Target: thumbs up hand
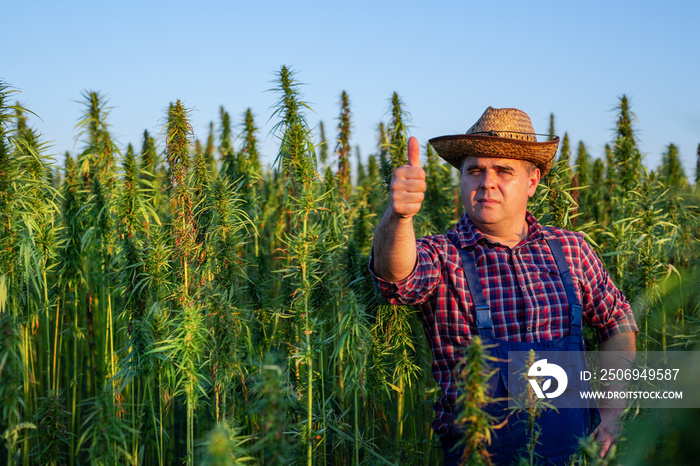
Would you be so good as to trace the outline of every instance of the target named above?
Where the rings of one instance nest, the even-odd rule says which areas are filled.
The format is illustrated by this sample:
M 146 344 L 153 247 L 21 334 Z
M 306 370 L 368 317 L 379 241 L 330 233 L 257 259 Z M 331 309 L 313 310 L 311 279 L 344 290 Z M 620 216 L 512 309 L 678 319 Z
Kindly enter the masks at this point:
M 390 189 L 389 202 L 389 209 L 398 217 L 402 219 L 410 219 L 420 210 L 426 188 L 426 174 L 420 164 L 419 143 L 415 137 L 410 137 L 408 143 L 408 164 L 399 167 L 394 171 Z

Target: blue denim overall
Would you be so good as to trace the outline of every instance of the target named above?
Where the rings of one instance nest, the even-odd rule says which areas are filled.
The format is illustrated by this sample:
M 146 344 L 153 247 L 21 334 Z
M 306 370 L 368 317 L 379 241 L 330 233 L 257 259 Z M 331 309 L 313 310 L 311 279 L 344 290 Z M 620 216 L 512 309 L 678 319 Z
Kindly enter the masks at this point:
M 485 299 L 472 253 L 457 246 L 475 308 L 478 333 L 483 342 L 491 356 L 497 358 L 498 372 L 490 378 L 491 395 L 497 399 L 512 396 L 513 386 L 509 393 L 508 368 L 509 351 L 524 354 L 532 349 L 537 353 L 552 351 L 564 351 L 563 355 L 576 360 L 569 363 L 585 369 L 584 346 L 581 327 L 582 321 L 582 307 L 576 294 L 574 282 L 560 243 L 556 240 L 546 240 L 554 256 L 566 292 L 570 315 L 569 335 L 559 339 L 534 343 L 499 340 L 494 337 L 490 308 Z M 541 429 L 539 443 L 535 449 L 538 464 L 569 464 L 569 457 L 578 449 L 578 440 L 590 434 L 599 422 L 600 418 L 597 407 L 583 407 L 577 406 L 544 411 L 537 422 Z M 520 412 L 510 416 L 506 425 L 494 431 L 491 444 L 488 448 L 493 464 L 511 464 L 522 453 L 529 440 L 526 424 L 527 413 Z M 460 464 L 462 450 L 453 448 L 460 436 L 459 429 L 455 425 L 451 432 L 442 437 L 446 465 Z M 498 401 L 486 406 L 485 411 L 501 420 L 507 415 L 508 401 Z M 585 388 L 580 381 L 572 380 L 571 387 L 575 392 Z

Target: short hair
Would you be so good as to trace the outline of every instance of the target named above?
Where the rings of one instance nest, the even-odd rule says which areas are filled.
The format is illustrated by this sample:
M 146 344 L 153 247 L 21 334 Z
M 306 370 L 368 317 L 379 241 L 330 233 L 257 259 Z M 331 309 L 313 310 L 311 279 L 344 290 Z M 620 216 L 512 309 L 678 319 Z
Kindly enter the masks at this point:
M 528 160 L 523 160 L 528 171 L 528 174 L 532 174 L 537 168 L 539 168 L 535 163 Z

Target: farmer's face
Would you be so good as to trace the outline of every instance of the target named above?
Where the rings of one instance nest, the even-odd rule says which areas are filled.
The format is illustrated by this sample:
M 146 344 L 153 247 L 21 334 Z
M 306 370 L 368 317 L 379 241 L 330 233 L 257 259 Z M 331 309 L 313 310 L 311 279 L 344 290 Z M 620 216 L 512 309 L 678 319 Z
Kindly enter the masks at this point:
M 522 228 L 525 217 L 529 197 L 533 196 L 540 178 L 540 170 L 521 160 L 467 156 L 463 161 L 461 177 L 461 197 L 466 211 L 473 223 L 482 231 L 493 234 L 507 234 L 515 229 Z

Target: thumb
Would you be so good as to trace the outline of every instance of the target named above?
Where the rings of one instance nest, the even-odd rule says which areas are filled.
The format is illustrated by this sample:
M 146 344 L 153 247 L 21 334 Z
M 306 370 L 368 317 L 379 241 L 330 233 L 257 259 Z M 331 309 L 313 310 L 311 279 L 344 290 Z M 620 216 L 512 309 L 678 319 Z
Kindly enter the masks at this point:
M 419 145 L 418 140 L 414 137 L 410 137 L 408 143 L 408 164 L 412 166 L 421 167 L 420 158 Z

